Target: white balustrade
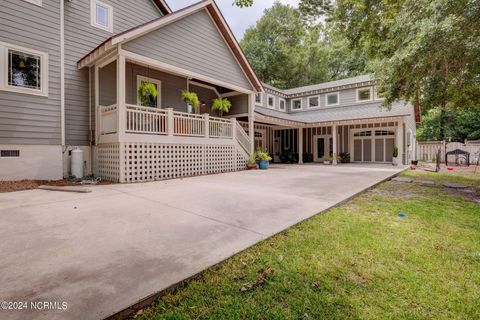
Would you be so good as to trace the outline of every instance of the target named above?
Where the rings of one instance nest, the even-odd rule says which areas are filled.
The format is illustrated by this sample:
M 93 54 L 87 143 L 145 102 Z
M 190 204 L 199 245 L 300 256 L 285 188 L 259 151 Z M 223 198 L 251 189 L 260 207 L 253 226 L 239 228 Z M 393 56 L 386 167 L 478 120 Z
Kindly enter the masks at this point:
M 167 111 L 162 109 L 147 107 L 131 105 L 127 105 L 126 108 L 127 115 L 126 120 L 127 121 L 126 130 L 127 133 L 161 134 L 167 134 Z
M 240 124 L 233 120 L 209 116 L 208 114 L 202 115 L 173 111 L 173 109 L 163 109 L 133 105 L 126 105 L 126 121 L 125 132 L 127 133 L 197 137 L 227 139 L 242 139 L 242 144 L 248 142 L 248 137 Z M 104 135 L 118 132 L 117 124 L 119 111 L 117 105 L 100 106 L 100 134 Z
M 100 124 L 100 128 L 99 128 L 101 135 L 103 135 L 112 134 L 117 132 L 117 114 L 118 110 L 117 105 L 112 105 L 108 106 L 100 106 L 100 115 L 101 119 Z

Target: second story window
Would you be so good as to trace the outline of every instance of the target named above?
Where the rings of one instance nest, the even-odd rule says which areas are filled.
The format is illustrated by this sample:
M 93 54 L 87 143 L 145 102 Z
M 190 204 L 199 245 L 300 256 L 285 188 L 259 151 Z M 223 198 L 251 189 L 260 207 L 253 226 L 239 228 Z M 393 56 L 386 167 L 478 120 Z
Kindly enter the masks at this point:
M 263 104 L 263 97 L 262 93 L 256 93 L 255 96 L 255 104 L 259 106 L 262 106 Z
M 286 103 L 285 99 L 281 98 L 279 101 L 279 108 L 281 111 L 285 111 L 286 109 Z
M 371 101 L 372 99 L 372 88 L 360 88 L 362 89 L 357 89 L 357 102 L 362 102 Z
M 275 108 L 274 101 L 274 96 L 270 95 L 268 95 L 267 101 L 268 102 L 267 105 L 269 108 Z
M 308 104 L 309 108 L 315 108 L 320 107 L 320 100 L 319 96 L 315 96 L 313 97 L 309 97 L 308 100 Z
M 339 103 L 339 94 L 338 92 L 336 93 L 332 93 L 326 94 L 326 104 L 327 106 L 331 106 L 338 105 Z
M 292 110 L 298 110 L 302 109 L 302 99 L 296 99 L 292 100 Z
M 96 0 L 91 0 L 91 25 L 109 32 L 113 32 L 113 8 L 110 6 L 100 1 Z

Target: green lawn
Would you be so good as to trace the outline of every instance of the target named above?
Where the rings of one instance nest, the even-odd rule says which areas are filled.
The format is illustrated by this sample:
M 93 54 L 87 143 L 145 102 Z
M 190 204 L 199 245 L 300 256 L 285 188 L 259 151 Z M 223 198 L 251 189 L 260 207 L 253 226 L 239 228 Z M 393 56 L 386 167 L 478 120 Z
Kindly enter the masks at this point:
M 387 182 L 339 207 L 332 209 L 255 246 L 203 274 L 199 279 L 185 283 L 173 293 L 165 296 L 144 312 L 143 319 L 480 319 L 480 206 L 462 195 L 453 195 L 440 186 L 443 181 L 461 182 L 480 188 L 480 175 L 463 176 L 414 172 L 403 174 L 416 179 L 429 179 L 438 182 L 436 188 L 397 182 Z M 398 213 L 408 214 L 405 218 L 399 218 Z

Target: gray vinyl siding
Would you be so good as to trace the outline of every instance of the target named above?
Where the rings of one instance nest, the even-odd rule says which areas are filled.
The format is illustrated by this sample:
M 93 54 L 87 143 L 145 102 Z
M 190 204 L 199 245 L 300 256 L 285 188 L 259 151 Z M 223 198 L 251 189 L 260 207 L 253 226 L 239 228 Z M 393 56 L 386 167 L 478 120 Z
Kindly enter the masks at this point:
M 20 46 L 48 54 L 49 63 L 48 67 L 49 79 L 48 97 L 4 91 L 0 91 L 0 144 L 61 145 L 60 84 L 60 2 L 51 0 L 44 0 L 41 7 L 24 1 L 14 0 L 1 0 L 0 11 L 0 42 Z
M 113 34 L 101 29 L 91 26 L 90 7 L 90 0 L 78 0 L 65 3 L 65 101 L 66 145 L 89 145 L 89 139 L 89 89 L 94 90 L 94 88 L 89 88 L 90 84 L 88 80 L 88 68 L 77 70 L 77 61 L 111 36 L 162 16 L 151 0 L 132 1 L 114 0 L 101 0 L 113 7 Z M 44 3 L 53 1 L 44 1 Z
M 295 113 L 305 111 L 312 111 L 321 109 L 325 109 L 346 107 L 356 105 L 358 105 L 360 108 L 362 104 L 370 104 L 377 101 L 380 102 L 380 100 L 373 100 L 362 102 L 356 102 L 356 93 L 357 89 L 356 88 L 352 89 L 348 89 L 336 91 L 329 92 L 328 94 L 333 93 L 339 93 L 339 105 L 326 106 L 326 93 L 322 94 L 310 95 L 286 99 L 287 111 L 289 113 Z M 296 110 L 292 110 L 292 100 L 296 100 L 301 98 L 302 102 L 302 109 Z M 319 97 L 319 107 L 309 107 L 309 97 Z M 279 110 L 279 102 L 280 96 L 273 94 L 275 97 L 275 110 Z M 263 102 L 262 107 L 267 108 L 267 100 L 268 94 L 264 92 L 263 97 Z M 372 90 L 372 95 L 374 94 Z
M 253 89 L 226 43 L 205 9 L 187 17 L 126 43 L 123 48 L 128 51 L 145 56 L 176 67 L 184 69 L 236 86 L 249 90 Z
M 160 94 L 161 98 L 161 108 L 172 108 L 177 111 L 183 112 L 187 111 L 185 102 L 181 98 L 182 90 L 187 90 L 187 79 L 141 66 L 129 63 L 127 63 L 126 70 L 126 98 L 127 104 L 137 104 L 137 76 L 139 75 L 159 80 L 161 81 L 161 90 Z

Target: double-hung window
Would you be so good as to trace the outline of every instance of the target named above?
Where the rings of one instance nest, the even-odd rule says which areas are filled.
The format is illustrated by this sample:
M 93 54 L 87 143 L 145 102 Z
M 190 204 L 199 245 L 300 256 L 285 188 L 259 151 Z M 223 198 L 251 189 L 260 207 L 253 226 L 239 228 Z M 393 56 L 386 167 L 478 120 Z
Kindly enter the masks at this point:
M 255 96 L 255 105 L 262 106 L 263 104 L 263 94 L 261 93 L 256 93 Z
M 48 96 L 48 54 L 34 50 L 21 47 L 0 42 L 0 90 L 37 95 Z
M 98 0 L 91 0 L 91 25 L 98 28 L 105 30 L 109 32 L 113 32 L 113 9 L 111 6 L 104 3 Z

